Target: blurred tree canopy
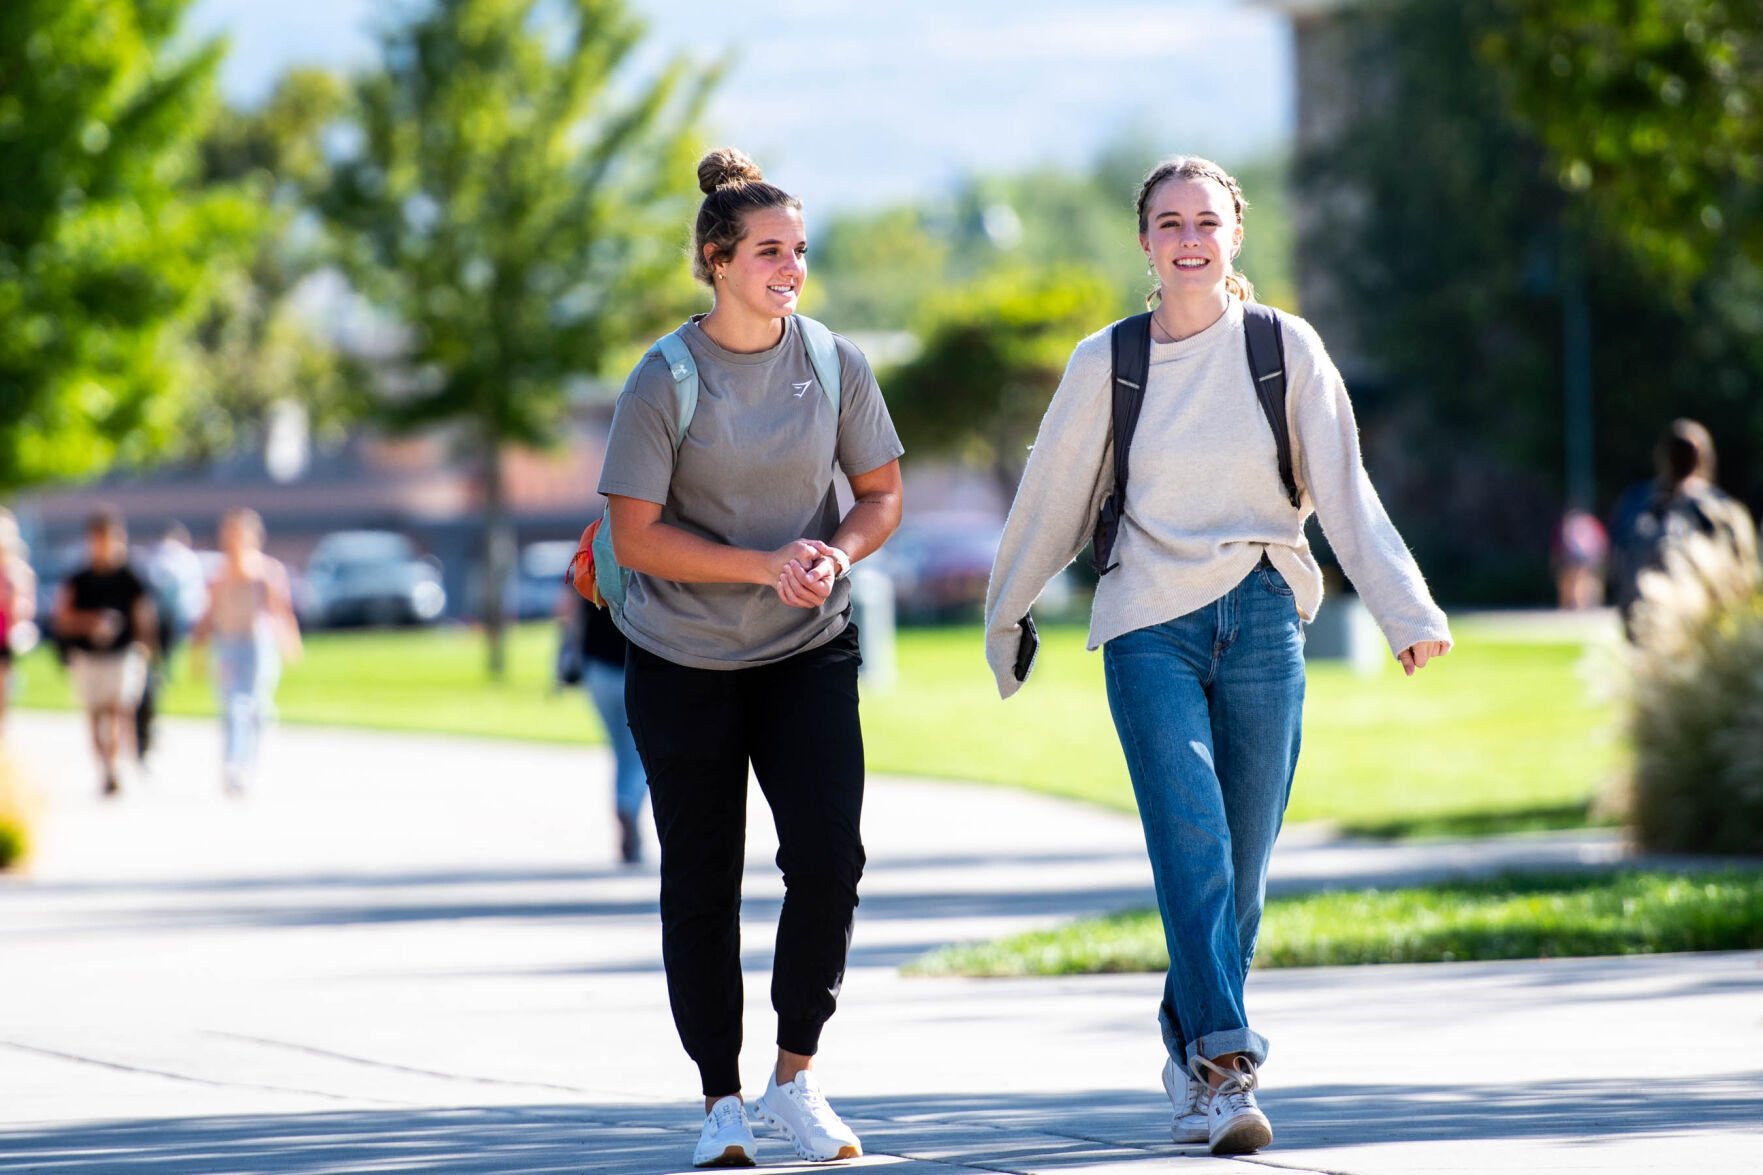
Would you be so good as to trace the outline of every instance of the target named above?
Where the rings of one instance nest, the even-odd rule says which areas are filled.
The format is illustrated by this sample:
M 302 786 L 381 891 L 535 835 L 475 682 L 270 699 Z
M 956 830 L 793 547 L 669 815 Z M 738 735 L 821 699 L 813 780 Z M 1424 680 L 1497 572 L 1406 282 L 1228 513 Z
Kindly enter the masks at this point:
M 380 68 L 358 80 L 334 147 L 334 171 L 316 198 L 353 284 L 407 333 L 402 376 L 377 409 L 392 426 L 461 425 L 481 466 L 486 548 L 486 608 L 492 674 L 503 669 L 502 583 L 512 555 L 503 502 L 500 452 L 509 443 L 544 445 L 554 441 L 571 380 L 598 373 L 614 350 L 633 337 L 647 337 L 677 312 L 688 279 L 680 248 L 696 197 L 694 125 L 715 75 L 678 58 L 648 79 L 629 76 L 627 63 L 644 30 L 621 0 L 436 0 L 408 23 L 385 34 Z
M 838 214 L 817 227 L 809 209 L 812 267 L 811 310 L 841 330 L 922 328 L 926 291 L 984 281 L 995 271 L 1042 272 L 1056 268 L 1093 270 L 1104 277 L 1104 289 L 1084 334 L 1139 308 L 1151 285 L 1138 244 L 1134 204 L 1140 181 L 1163 155 L 1133 138 L 1112 146 L 1090 165 L 1077 170 L 1037 169 L 1015 174 L 968 177 L 948 197 L 874 211 Z M 1295 305 L 1284 159 L 1273 157 L 1242 162 L 1235 172 L 1250 202 L 1240 267 L 1252 277 L 1262 300 L 1288 307 Z
M 1372 471 L 1423 565 L 1457 600 L 1508 603 L 1545 598 L 1550 534 L 1564 499 L 1563 314 L 1568 296 L 1582 297 L 1589 314 L 1598 501 L 1607 504 L 1624 485 L 1651 474 L 1649 451 L 1660 429 L 1675 415 L 1695 415 L 1713 428 L 1734 488 L 1753 490 L 1763 421 L 1763 335 L 1757 331 L 1759 272 L 1738 249 L 1706 250 L 1699 275 L 1650 263 L 1660 250 L 1634 243 L 1656 229 L 1694 244 L 1707 229 L 1699 214 L 1667 224 L 1564 179 L 1578 174 L 1512 106 L 1523 91 L 1494 49 L 1519 36 L 1530 10 L 1515 0 L 1473 0 L 1445 6 L 1419 0 L 1373 0 L 1336 14 L 1343 73 L 1356 81 L 1330 95 L 1344 105 L 1328 119 L 1339 131 L 1295 160 L 1295 186 L 1311 207 L 1309 225 L 1299 247 L 1306 264 L 1326 275 L 1334 292 L 1327 310 L 1362 367 L 1349 370 Z
M 1096 313 L 1114 297 L 1106 280 L 1093 269 L 1053 268 L 1042 270 L 1005 269 L 978 282 L 934 297 L 925 309 L 921 329 L 922 349 L 916 358 L 884 375 L 891 414 L 909 451 L 956 456 L 977 467 L 989 469 L 1006 499 L 1014 494 L 1037 429 L 1076 342 L 1107 323 L 1109 315 Z
M 174 51 L 187 0 L 8 0 L 0 9 L 0 451 L 0 488 L 74 477 L 176 451 L 186 398 L 203 377 L 191 332 L 216 281 L 246 248 L 261 219 L 259 209 L 237 188 L 203 186 L 197 144 L 215 107 L 212 82 L 220 51 L 215 43 Z
M 323 149 L 323 130 L 343 111 L 346 87 L 338 77 L 318 69 L 296 69 L 283 76 L 266 102 L 254 111 L 221 110 L 202 141 L 203 170 L 210 183 L 237 185 L 249 193 L 265 215 L 248 257 L 220 282 L 199 330 L 206 376 L 186 412 L 185 440 L 195 456 L 215 456 L 262 436 L 277 405 L 299 405 L 314 432 L 334 438 L 366 410 L 368 375 L 360 362 L 306 320 L 294 305 L 293 291 L 326 264 L 322 238 L 306 209 L 307 198 L 329 182 L 330 166 Z
M 1502 75 L 1515 114 L 1547 146 L 1561 186 L 1582 196 L 1651 269 L 1679 281 L 1693 281 L 1718 267 L 1720 253 L 1736 248 L 1763 265 L 1763 5 L 1753 0 L 1509 0 L 1508 14 L 1480 36 L 1479 51 Z

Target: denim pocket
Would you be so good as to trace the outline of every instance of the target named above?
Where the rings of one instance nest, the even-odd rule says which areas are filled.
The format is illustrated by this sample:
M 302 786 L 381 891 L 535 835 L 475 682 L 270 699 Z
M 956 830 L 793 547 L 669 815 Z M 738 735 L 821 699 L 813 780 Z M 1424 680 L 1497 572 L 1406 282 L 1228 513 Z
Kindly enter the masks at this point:
M 1264 560 L 1257 568 L 1257 573 L 1264 587 L 1278 596 L 1289 598 L 1294 597 L 1294 591 L 1279 571 L 1271 563 Z

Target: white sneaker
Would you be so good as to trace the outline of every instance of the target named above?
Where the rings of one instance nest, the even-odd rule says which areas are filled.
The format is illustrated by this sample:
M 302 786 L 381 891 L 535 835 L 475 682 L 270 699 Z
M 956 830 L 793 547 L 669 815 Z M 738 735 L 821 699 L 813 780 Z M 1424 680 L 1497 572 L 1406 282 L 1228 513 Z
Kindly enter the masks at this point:
M 1247 1058 L 1238 1056 L 1230 1069 L 1223 1068 L 1202 1057 L 1195 1058 L 1197 1064 L 1225 1078 L 1221 1084 L 1210 1089 L 1207 1111 L 1210 1150 L 1215 1155 L 1251 1153 L 1270 1144 L 1273 1136 L 1270 1123 L 1258 1106 L 1254 1093 L 1258 1080 L 1255 1066 Z
M 1206 1086 L 1172 1058 L 1168 1058 L 1162 1072 L 1162 1081 L 1175 1114 L 1171 1126 L 1171 1136 L 1175 1143 L 1205 1143 L 1210 1141 L 1209 1125 L 1206 1110 Z
M 715 1102 L 705 1120 L 693 1159 L 694 1167 L 751 1167 L 755 1165 L 756 1140 L 748 1124 L 741 1099 L 735 1095 L 728 1095 Z
M 811 1161 L 821 1162 L 861 1157 L 862 1151 L 858 1138 L 832 1109 L 822 1093 L 817 1079 L 811 1070 L 804 1070 L 792 1081 L 781 1086 L 777 1084 L 774 1073 L 753 1110 L 758 1118 L 781 1131 L 792 1143 L 797 1154 Z

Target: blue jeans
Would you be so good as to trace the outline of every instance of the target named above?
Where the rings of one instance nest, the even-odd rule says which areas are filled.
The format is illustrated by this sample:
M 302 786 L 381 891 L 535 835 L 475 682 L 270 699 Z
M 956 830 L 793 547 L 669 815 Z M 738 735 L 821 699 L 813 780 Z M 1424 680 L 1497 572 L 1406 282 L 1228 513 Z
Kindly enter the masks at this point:
M 1193 1057 L 1245 1053 L 1259 1066 L 1266 1056 L 1268 1041 L 1248 1027 L 1242 994 L 1256 945 L 1272 848 L 1283 819 L 1298 758 L 1304 693 L 1303 632 L 1289 585 L 1265 559 L 1242 582 L 1216 602 L 1178 618 L 1123 635 L 1105 644 L 1104 660 L 1110 706 L 1127 761 L 1146 838 L 1171 963 L 1159 1017 L 1168 1054 L 1194 1072 Z
M 618 812 L 628 817 L 638 816 L 647 786 L 646 775 L 627 718 L 623 666 L 585 657 L 583 665 L 583 685 L 604 724 L 615 759 L 615 804 Z
M 254 770 L 264 725 L 274 714 L 273 698 L 282 667 L 275 642 L 262 625 L 250 634 L 243 636 L 216 636 L 213 643 L 215 682 L 224 735 L 224 761 L 228 768 L 241 771 Z

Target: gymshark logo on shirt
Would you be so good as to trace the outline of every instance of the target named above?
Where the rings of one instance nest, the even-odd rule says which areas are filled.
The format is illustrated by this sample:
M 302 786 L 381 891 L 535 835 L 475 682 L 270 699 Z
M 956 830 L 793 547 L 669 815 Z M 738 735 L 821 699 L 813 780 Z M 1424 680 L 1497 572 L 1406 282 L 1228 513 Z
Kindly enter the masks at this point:
M 795 398 L 802 398 L 806 392 L 812 385 L 815 380 L 811 379 L 798 383 L 792 382 L 792 385 L 795 389 Z

